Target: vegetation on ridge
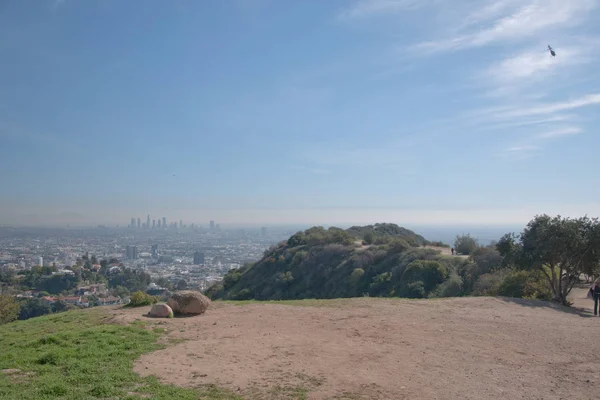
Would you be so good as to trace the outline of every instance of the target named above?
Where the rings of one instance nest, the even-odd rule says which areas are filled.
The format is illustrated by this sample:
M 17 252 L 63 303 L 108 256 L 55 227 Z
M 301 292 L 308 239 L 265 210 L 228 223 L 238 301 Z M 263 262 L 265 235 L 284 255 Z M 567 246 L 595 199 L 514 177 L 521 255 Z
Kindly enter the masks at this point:
M 458 236 L 455 244 L 460 253 L 469 254 L 468 258 L 443 255 L 438 251 L 424 246 L 432 244 L 412 231 L 390 224 L 381 224 L 347 229 L 315 227 L 298 233 L 268 250 L 260 261 L 230 271 L 222 281 L 209 288 L 206 294 L 213 299 L 238 300 L 286 300 L 315 298 L 320 299 L 365 296 L 418 298 L 447 297 L 469 295 L 494 295 L 552 300 L 567 304 L 567 296 L 582 274 L 592 276 L 600 274 L 600 224 L 595 220 L 584 218 L 574 220 L 542 215 L 534 218 L 520 235 L 507 234 L 499 242 L 482 247 L 469 235 Z
M 287 240 L 266 251 L 262 260 L 231 271 L 224 278 L 223 282 L 210 288 L 206 293 L 214 299 L 246 300 L 250 299 L 265 300 L 353 297 L 366 295 L 380 297 L 398 296 L 412 298 L 457 296 L 464 293 L 464 281 L 458 274 L 467 273 L 469 261 L 463 258 L 443 256 L 436 250 L 422 247 L 431 243 L 421 236 L 409 230 L 393 224 L 378 224 L 373 226 L 355 227 L 348 229 L 314 227 L 303 232 L 298 232 Z

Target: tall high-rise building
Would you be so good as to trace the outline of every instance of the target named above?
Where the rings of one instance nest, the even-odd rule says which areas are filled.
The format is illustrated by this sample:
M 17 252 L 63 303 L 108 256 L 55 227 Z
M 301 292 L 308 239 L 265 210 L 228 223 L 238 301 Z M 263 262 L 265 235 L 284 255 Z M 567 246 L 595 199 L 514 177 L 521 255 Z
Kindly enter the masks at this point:
M 158 258 L 158 244 L 154 244 L 151 246 L 152 250 L 152 257 L 154 258 Z
M 134 260 L 138 258 L 137 246 L 133 246 L 129 245 L 127 246 L 126 247 L 126 255 L 127 259 L 132 260 Z
M 160 229 L 161 227 L 161 220 L 159 219 L 157 223 L 157 228 Z
M 215 222 L 211 220 L 210 223 L 210 229 L 212 232 L 215 228 Z
M 193 260 L 194 265 L 201 265 L 205 263 L 205 256 L 203 252 L 197 251 L 194 254 L 194 262 Z
M 156 225 L 156 220 L 152 220 L 152 229 L 155 229 Z
M 137 218 L 137 228 L 139 229 L 141 225 L 141 223 L 140 218 Z
M 179 227 L 180 229 L 183 228 L 183 223 L 181 219 L 179 222 Z
M 130 228 L 135 228 L 135 224 L 136 222 L 134 217 L 131 218 Z
M 167 228 L 166 217 L 162 217 L 162 223 L 163 229 L 166 229 Z
M 39 266 L 43 266 L 44 265 L 43 262 L 43 257 L 40 256 L 38 262 L 39 262 Z
M 219 231 L 221 230 L 221 228 L 220 224 L 216 224 L 216 230 Z
M 150 215 L 147 215 L 146 228 L 147 229 L 151 228 L 150 227 Z

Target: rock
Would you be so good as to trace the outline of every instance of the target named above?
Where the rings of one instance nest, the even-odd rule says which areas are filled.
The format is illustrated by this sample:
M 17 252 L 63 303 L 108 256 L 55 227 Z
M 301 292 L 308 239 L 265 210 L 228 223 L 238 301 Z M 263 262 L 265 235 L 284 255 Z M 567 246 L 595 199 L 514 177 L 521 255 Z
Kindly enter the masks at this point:
M 172 318 L 173 316 L 173 311 L 171 307 L 169 305 L 165 304 L 154 304 L 152 307 L 150 313 L 149 311 L 149 316 L 153 317 L 162 318 Z
M 167 303 L 176 314 L 191 315 L 196 315 L 203 314 L 208 308 L 211 303 L 210 299 L 199 292 L 193 291 L 180 291 L 175 293 L 169 298 Z

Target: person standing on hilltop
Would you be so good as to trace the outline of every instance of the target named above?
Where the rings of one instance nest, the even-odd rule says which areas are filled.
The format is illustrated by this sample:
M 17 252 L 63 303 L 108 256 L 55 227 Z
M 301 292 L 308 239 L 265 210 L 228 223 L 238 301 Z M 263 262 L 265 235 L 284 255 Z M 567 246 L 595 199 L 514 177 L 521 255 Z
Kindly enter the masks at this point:
M 455 251 L 455 249 L 453 248 L 451 248 L 451 254 L 454 255 Z

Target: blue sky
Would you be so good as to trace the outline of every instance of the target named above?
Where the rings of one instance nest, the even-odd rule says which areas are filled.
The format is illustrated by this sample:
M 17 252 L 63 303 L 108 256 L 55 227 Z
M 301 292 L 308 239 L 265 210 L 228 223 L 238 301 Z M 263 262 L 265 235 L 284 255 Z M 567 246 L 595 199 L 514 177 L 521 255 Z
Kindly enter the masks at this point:
M 524 223 L 539 213 L 600 216 L 599 139 L 600 83 L 600 0 L 358 0 L 100 1 L 55 0 L 27 2 L 9 0 L 0 2 L 0 223 L 127 223 L 130 216 L 159 216 L 201 223 L 214 219 L 225 223 L 308 223 L 312 224 L 389 222 L 440 224 L 462 223 L 485 224 Z M 558 52 L 553 59 L 545 49 L 549 43 Z

